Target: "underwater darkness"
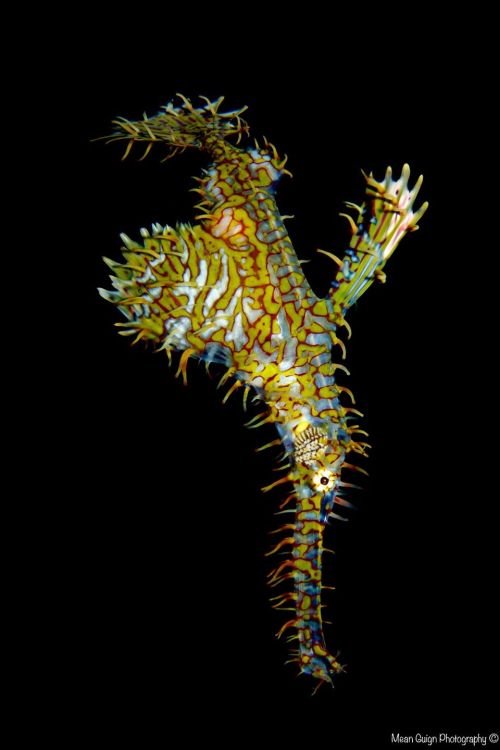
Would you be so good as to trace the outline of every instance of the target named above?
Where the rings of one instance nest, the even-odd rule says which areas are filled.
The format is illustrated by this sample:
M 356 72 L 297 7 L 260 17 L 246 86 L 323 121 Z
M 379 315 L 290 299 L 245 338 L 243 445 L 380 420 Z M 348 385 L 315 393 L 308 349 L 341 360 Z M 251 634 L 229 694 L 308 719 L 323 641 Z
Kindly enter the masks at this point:
M 219 73 L 209 66 L 188 66 L 186 54 L 163 71 L 146 65 L 124 69 L 96 58 L 80 73 L 77 129 L 78 171 L 71 198 L 79 232 L 72 275 L 79 300 L 67 298 L 68 324 L 60 339 L 63 349 L 78 330 L 78 350 L 71 354 L 61 394 L 75 435 L 69 463 L 78 499 L 67 498 L 60 519 L 65 566 L 54 565 L 54 593 L 61 587 L 66 602 L 60 636 L 64 652 L 65 715 L 70 726 L 107 739 L 134 734 L 140 747 L 154 746 L 145 740 L 151 731 L 171 745 L 185 746 L 200 736 L 236 746 L 263 738 L 296 747 L 301 737 L 333 747 L 389 747 L 391 733 L 488 733 L 495 730 L 493 679 L 498 670 L 495 555 L 497 540 L 479 413 L 487 398 L 471 394 L 471 379 L 488 388 L 488 335 L 476 324 L 468 284 L 471 254 L 477 246 L 477 227 L 467 214 L 469 201 L 461 187 L 469 169 L 485 158 L 463 117 L 463 99 L 475 94 L 450 86 L 440 98 L 437 73 L 410 96 L 399 86 L 382 103 L 367 69 L 361 69 L 355 98 L 352 82 L 337 64 L 327 83 L 322 65 L 303 78 L 281 61 L 272 77 L 245 69 Z M 119 259 L 121 231 L 136 239 L 142 226 L 192 220 L 197 194 L 188 192 L 205 161 L 199 153 L 185 153 L 161 165 L 155 151 L 140 163 L 141 148 L 122 163 L 120 146 L 89 141 L 108 132 L 115 114 L 135 119 L 155 112 L 179 91 L 192 99 L 225 95 L 225 110 L 247 105 L 252 138 L 264 135 L 286 155 L 294 179 L 284 178 L 277 194 L 281 213 L 296 215 L 287 228 L 314 290 L 325 295 L 334 265 L 317 248 L 340 254 L 348 238 L 342 200 L 360 202 L 365 191 L 361 168 L 380 179 L 388 163 L 397 175 L 406 160 L 412 169 L 411 185 L 422 172 L 425 180 L 417 202 L 431 202 L 418 231 L 404 239 L 385 268 L 388 283 L 374 285 L 347 316 L 354 334 L 347 344 L 347 366 L 352 376 L 338 379 L 352 389 L 373 449 L 369 460 L 354 460 L 371 474 L 348 498 L 358 509 L 342 511 L 349 523 L 333 522 L 325 537 L 324 581 L 337 590 L 325 593 L 326 644 L 348 665 L 346 673 L 311 697 L 316 681 L 296 674 L 285 641 L 273 638 L 287 614 L 271 610 L 265 578 L 273 563 L 265 555 L 281 517 L 273 516 L 285 494 L 278 488 L 264 495 L 258 489 L 274 480 L 277 453 L 254 450 L 275 437 L 272 426 L 248 430 L 239 393 L 223 405 L 215 366 L 211 378 L 191 360 L 185 388 L 164 356 L 117 335 L 118 312 L 98 297 L 95 287 L 109 284 L 101 255 Z M 487 299 L 480 315 L 489 321 L 494 305 Z M 450 139 L 450 124 L 463 129 L 463 138 Z

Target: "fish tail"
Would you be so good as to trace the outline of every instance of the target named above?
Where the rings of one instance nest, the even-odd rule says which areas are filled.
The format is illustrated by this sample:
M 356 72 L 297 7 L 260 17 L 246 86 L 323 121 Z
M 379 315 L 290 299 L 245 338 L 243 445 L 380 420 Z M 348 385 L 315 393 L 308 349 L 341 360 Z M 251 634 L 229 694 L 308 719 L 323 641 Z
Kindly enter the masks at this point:
M 238 144 L 242 134 L 248 133 L 248 125 L 240 116 L 248 107 L 228 112 L 219 112 L 224 96 L 212 102 L 205 97 L 200 97 L 207 103 L 202 107 L 194 107 L 191 101 L 182 95 L 178 94 L 180 101 L 178 106 L 170 101 L 156 116 L 148 117 L 145 112 L 142 120 L 130 120 L 121 116 L 113 121 L 114 129 L 110 135 L 105 137 L 106 142 L 123 142 L 125 149 L 122 159 L 126 159 L 135 145 L 144 145 L 144 150 L 139 160 L 145 159 L 154 147 L 161 148 L 165 160 L 188 148 L 193 148 L 211 151 L 226 140 L 227 136 L 236 136 Z

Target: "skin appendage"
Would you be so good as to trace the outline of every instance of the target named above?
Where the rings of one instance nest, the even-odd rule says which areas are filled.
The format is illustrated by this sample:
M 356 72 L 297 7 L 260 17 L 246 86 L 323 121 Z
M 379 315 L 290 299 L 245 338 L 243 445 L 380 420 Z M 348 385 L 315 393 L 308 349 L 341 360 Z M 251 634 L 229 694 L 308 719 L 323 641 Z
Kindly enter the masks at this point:
M 394 180 L 390 166 L 381 182 L 366 174 L 365 201 L 359 205 L 347 202 L 351 240 L 341 258 L 322 250 L 335 264 L 329 295 L 319 299 L 310 288 L 274 199 L 280 177 L 289 173 L 275 147 L 266 141 L 242 148 L 238 145 L 249 129 L 241 115 L 244 110 L 220 113 L 221 99 L 196 107 L 182 96 L 178 106 L 170 102 L 157 116 L 134 122 L 122 118 L 114 122 L 116 128 L 107 141 L 124 141 L 126 157 L 134 147 L 144 147 L 141 159 L 156 149 L 167 159 L 190 147 L 205 151 L 210 161 L 196 188 L 201 198 L 196 223 L 173 227 L 154 224 L 150 232 L 142 228 L 140 243 L 123 236 L 123 263 L 105 259 L 112 272 L 112 291 L 98 290 L 124 315 L 125 321 L 117 323 L 121 335 L 152 342 L 167 353 L 180 352 L 178 371 L 185 381 L 188 361 L 191 357 L 226 367 L 221 383 L 230 384 L 223 401 L 238 389 L 262 402 L 265 410 L 248 424 L 252 427 L 274 422 L 279 438 L 268 445 L 281 444 L 287 462 L 286 475 L 263 490 L 288 483 L 292 490 L 283 502 L 294 519 L 276 531 L 285 533 L 268 554 L 290 550 L 289 557 L 268 574 L 271 588 L 289 587 L 271 599 L 275 607 L 293 612 L 277 634 L 287 632 L 296 647 L 291 654 L 300 671 L 328 684 L 344 668 L 326 647 L 321 614 L 323 538 L 326 525 L 338 517 L 333 507 L 349 505 L 342 493 L 351 486 L 344 472 L 365 471 L 350 462 L 354 454 L 365 457 L 368 444 L 357 438 L 366 434 L 352 421 L 361 414 L 344 399 L 352 399 L 351 391 L 337 383 L 337 371 L 346 367 L 331 360 L 334 347 L 345 360 L 345 343 L 339 335 L 343 328 L 351 336 L 345 314 L 374 281 L 385 282 L 384 266 L 406 233 L 415 230 L 428 205 L 412 209 L 423 180 L 421 176 L 410 190 L 408 165 L 404 165 L 401 176 Z

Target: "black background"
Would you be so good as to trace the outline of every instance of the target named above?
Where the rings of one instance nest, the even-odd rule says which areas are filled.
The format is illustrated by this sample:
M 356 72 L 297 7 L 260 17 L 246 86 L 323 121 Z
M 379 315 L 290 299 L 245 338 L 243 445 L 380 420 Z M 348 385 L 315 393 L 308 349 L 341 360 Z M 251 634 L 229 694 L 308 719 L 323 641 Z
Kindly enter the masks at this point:
M 181 745 L 206 740 L 241 744 L 255 739 L 299 746 L 301 740 L 340 747 L 389 746 L 391 733 L 492 732 L 498 666 L 494 465 L 489 428 L 494 285 L 484 233 L 487 214 L 479 180 L 492 154 L 479 63 L 473 77 L 459 54 L 454 60 L 427 29 L 411 41 L 395 29 L 388 40 L 367 37 L 342 44 L 351 30 L 339 24 L 325 29 L 321 16 L 304 26 L 298 17 L 292 34 L 278 21 L 252 18 L 258 41 L 235 37 L 237 20 L 228 15 L 224 27 L 176 21 L 165 26 L 156 18 L 112 32 L 92 20 L 72 58 L 72 83 L 65 98 L 75 113 L 69 137 L 77 159 L 68 158 L 66 200 L 77 229 L 59 249 L 67 274 L 66 317 L 58 342 L 64 364 L 57 387 L 68 443 L 61 448 L 68 496 L 57 510 L 57 542 L 50 587 L 62 611 L 55 629 L 61 661 L 60 678 L 70 735 L 112 739 L 134 737 L 140 747 L 168 743 L 181 731 Z M 315 248 L 340 253 L 348 238 L 341 201 L 362 199 L 361 168 L 381 177 L 387 163 L 397 172 L 405 161 L 425 177 L 420 199 L 431 201 L 419 231 L 405 239 L 387 266 L 388 284 L 373 287 L 351 312 L 352 339 L 348 345 L 349 387 L 353 390 L 373 447 L 365 491 L 350 497 L 358 507 L 330 529 L 326 542 L 337 554 L 325 557 L 324 580 L 338 589 L 327 595 L 326 640 L 348 666 L 347 673 L 312 697 L 313 682 L 286 665 L 286 645 L 273 639 L 284 618 L 270 609 L 265 577 L 270 565 L 264 557 L 282 493 L 261 494 L 258 488 L 273 481 L 274 454 L 253 452 L 274 436 L 272 429 L 246 430 L 239 395 L 223 406 L 215 384 L 196 363 L 189 363 L 187 389 L 168 367 L 166 358 L 116 335 L 116 313 L 94 290 L 109 283 L 101 255 L 119 258 L 119 231 L 137 238 L 140 226 L 191 220 L 196 200 L 191 179 L 205 163 L 201 155 L 190 153 L 161 165 L 154 152 L 140 164 L 134 155 L 122 164 L 119 148 L 89 141 L 109 131 L 112 117 L 152 115 L 178 91 L 190 97 L 225 95 L 228 110 L 247 104 L 252 136 L 266 135 L 288 158 L 294 180 L 284 179 L 277 198 L 282 213 L 296 215 L 288 227 L 299 257 L 313 259 L 305 268 L 317 293 L 325 294 L 333 267 Z

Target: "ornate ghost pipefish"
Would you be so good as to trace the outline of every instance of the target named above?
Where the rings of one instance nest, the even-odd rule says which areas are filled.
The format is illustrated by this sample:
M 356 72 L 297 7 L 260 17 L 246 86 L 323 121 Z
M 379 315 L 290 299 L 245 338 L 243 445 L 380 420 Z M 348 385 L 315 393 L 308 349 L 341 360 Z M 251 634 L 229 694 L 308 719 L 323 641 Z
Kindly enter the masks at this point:
M 196 223 L 173 227 L 153 224 L 151 233 L 142 228 L 142 242 L 135 242 L 122 234 L 124 263 L 104 259 L 113 272 L 112 291 L 99 290 L 127 319 L 119 325 L 121 335 L 154 342 L 168 353 L 181 352 L 178 371 L 185 381 L 189 357 L 221 364 L 227 369 L 220 382 L 232 381 L 224 401 L 237 389 L 243 390 L 244 404 L 250 390 L 267 408 L 249 426 L 275 422 L 280 442 L 288 461 L 287 474 L 263 490 L 289 482 L 294 487 L 280 507 L 294 501 L 294 519 L 277 530 L 286 534 L 268 554 L 290 547 L 290 556 L 268 575 L 271 588 L 290 581 L 292 589 L 272 598 L 277 609 L 291 609 L 294 615 L 281 627 L 278 636 L 290 628 L 297 645 L 292 658 L 303 672 L 327 683 L 344 668 L 325 646 L 321 613 L 323 536 L 328 519 L 338 518 L 333 507 L 350 505 L 342 496 L 343 488 L 354 486 L 341 479 L 344 471 L 364 471 L 346 460 L 353 454 L 366 455 L 368 444 L 354 437 L 367 434 L 349 421 L 362 413 L 343 403 L 344 393 L 353 400 L 350 390 L 337 383 L 336 372 L 347 368 L 332 361 L 332 348 L 337 346 L 345 360 L 345 345 L 337 334 L 343 326 L 351 333 L 344 315 L 375 280 L 385 281 L 383 267 L 405 234 L 415 229 L 428 204 L 412 211 L 423 177 L 409 190 L 409 165 L 395 181 L 389 167 L 381 183 L 366 174 L 366 201 L 360 205 L 346 203 L 355 216 L 345 214 L 351 229 L 350 245 L 340 258 L 322 250 L 336 265 L 329 295 L 318 299 L 308 284 L 273 196 L 287 162 L 268 141 L 244 149 L 237 146 L 249 127 L 241 117 L 243 110 L 223 113 L 219 111 L 223 98 L 196 108 L 182 96 L 179 106 L 170 103 L 156 116 L 133 122 L 122 118 L 114 122 L 116 128 L 108 140 L 126 142 L 125 159 L 135 144 L 145 144 L 144 158 L 155 148 L 165 150 L 165 159 L 189 147 L 206 151 L 212 161 L 194 189 L 202 196 Z M 236 135 L 236 146 L 227 140 Z

